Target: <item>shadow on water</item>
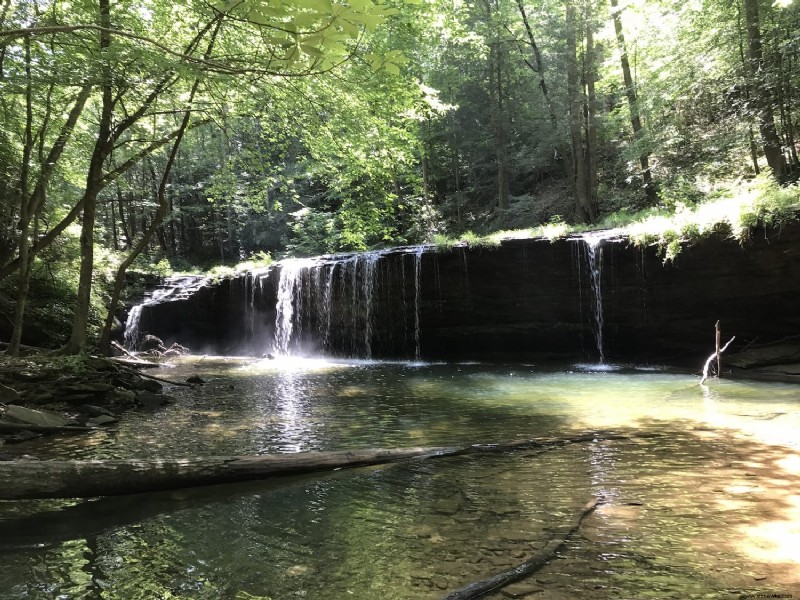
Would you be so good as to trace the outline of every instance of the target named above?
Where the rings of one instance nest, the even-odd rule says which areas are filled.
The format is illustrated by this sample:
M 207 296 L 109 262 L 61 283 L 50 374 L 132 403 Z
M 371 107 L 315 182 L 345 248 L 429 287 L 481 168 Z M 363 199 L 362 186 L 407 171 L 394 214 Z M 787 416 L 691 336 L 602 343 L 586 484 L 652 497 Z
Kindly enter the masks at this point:
M 42 549 L 67 541 L 87 538 L 100 535 L 110 530 L 149 520 L 162 515 L 197 509 L 204 506 L 229 503 L 239 498 L 306 485 L 311 481 L 331 481 L 354 476 L 390 466 L 372 466 L 337 472 L 274 478 L 269 480 L 242 482 L 122 496 L 111 496 L 65 504 L 64 501 L 5 501 L 5 514 L 0 521 L 0 553 L 11 552 L 26 548 Z

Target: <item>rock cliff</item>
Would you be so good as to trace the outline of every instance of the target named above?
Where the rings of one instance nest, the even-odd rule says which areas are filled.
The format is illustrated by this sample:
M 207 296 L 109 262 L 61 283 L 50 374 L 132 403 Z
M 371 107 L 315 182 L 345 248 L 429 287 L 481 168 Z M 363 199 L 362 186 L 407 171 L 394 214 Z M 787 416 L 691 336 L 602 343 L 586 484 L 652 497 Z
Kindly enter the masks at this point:
M 469 359 L 518 360 L 544 356 L 591 361 L 620 361 L 685 363 L 713 352 L 713 324 L 720 319 L 724 337 L 737 336 L 736 347 L 800 334 L 800 223 L 777 229 L 755 231 L 744 245 L 718 234 L 686 245 L 674 261 L 665 264 L 656 247 L 638 248 L 621 239 L 602 240 L 591 253 L 590 243 L 578 237 L 551 242 L 543 239 L 509 240 L 496 247 L 410 248 L 280 263 L 264 272 L 204 284 L 187 297 L 141 307 L 140 330 L 159 336 L 168 344 L 178 342 L 197 352 L 259 355 L 272 352 L 311 353 L 380 358 Z

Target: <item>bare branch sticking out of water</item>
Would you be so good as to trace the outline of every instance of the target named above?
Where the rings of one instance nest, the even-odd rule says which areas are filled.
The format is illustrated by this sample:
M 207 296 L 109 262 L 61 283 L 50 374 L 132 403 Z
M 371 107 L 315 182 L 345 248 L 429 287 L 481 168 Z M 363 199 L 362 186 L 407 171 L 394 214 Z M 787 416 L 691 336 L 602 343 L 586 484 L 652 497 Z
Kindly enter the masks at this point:
M 707 360 L 704 366 L 703 370 L 703 374 L 700 383 L 702 386 L 708 377 L 708 373 L 711 363 L 721 355 L 735 339 L 734 335 L 724 346 L 710 355 Z
M 604 503 L 602 496 L 590 500 L 583 508 L 575 524 L 549 541 L 543 548 L 527 561 L 511 569 L 482 580 L 470 584 L 446 596 L 443 600 L 473 600 L 484 596 L 514 582 L 529 576 L 543 568 L 555 557 L 557 553 L 579 529 L 584 519 L 589 515 L 600 505 Z

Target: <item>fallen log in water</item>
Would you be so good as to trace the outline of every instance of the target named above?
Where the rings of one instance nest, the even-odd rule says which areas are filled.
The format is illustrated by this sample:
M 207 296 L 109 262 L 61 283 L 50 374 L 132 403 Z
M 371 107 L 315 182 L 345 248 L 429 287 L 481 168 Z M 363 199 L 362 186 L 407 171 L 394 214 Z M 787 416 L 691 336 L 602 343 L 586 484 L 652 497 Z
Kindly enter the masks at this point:
M 578 442 L 601 440 L 625 440 L 631 437 L 613 433 L 592 432 L 565 438 L 551 438 L 514 441 L 505 443 L 456 447 L 425 447 L 382 449 L 373 449 L 252 456 L 216 457 L 171 459 L 142 459 L 15 461 L 0 462 L 0 499 L 68 498 L 122 495 L 260 479 L 380 464 L 415 458 L 432 458 L 484 453 L 491 453 L 530 448 L 551 448 Z
M 0 433 L 9 432 L 13 433 L 23 431 L 29 431 L 39 433 L 73 433 L 90 432 L 98 430 L 98 427 L 70 425 L 41 425 L 26 423 L 15 423 L 4 421 L 0 421 Z M 2 491 L 0 491 L 0 497 L 2 497 Z
M 565 545 L 569 538 L 577 532 L 583 520 L 594 511 L 597 506 L 602 503 L 602 499 L 592 498 L 583 508 L 575 524 L 553 538 L 539 551 L 527 561 L 511 569 L 482 580 L 470 584 L 446 596 L 443 600 L 473 600 L 479 598 L 530 575 L 538 571 L 551 561 L 560 549 Z

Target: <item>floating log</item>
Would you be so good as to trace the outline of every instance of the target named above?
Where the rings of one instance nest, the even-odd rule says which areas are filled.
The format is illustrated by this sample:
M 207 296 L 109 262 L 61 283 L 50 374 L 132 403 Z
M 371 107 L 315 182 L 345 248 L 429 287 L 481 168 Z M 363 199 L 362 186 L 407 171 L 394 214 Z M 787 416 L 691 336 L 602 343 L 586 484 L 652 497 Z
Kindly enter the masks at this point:
M 530 559 L 511 569 L 482 580 L 470 584 L 446 596 L 443 600 L 475 600 L 519 580 L 529 576 L 538 571 L 550 562 L 561 548 L 565 545 L 569 538 L 577 532 L 584 519 L 595 510 L 598 505 L 602 503 L 602 499 L 592 498 L 583 508 L 575 524 L 552 539 Z
M 4 421 L 0 421 L 0 433 L 7 432 L 12 432 L 29 431 L 39 433 L 84 433 L 98 430 L 98 428 L 89 426 L 58 425 L 39 425 L 27 423 L 15 423 Z M 0 490 L 0 499 L 4 493 Z
M 600 440 L 627 440 L 631 437 L 610 432 L 591 432 L 565 438 L 544 438 L 493 444 L 478 444 L 461 447 L 424 447 L 352 450 L 269 455 L 170 459 L 142 459 L 15 461 L 0 462 L 0 499 L 69 498 L 121 495 L 270 478 L 388 463 L 415 458 L 429 458 L 509 451 L 529 448 L 548 449 L 573 443 Z M 657 437 L 656 433 L 638 437 Z
M 378 449 L 324 452 L 309 452 L 275 455 L 168 459 L 140 459 L 22 461 L 0 462 L 0 499 L 17 499 L 91 497 L 140 493 L 282 476 L 384 463 L 410 458 L 459 453 L 459 448 L 422 447 L 402 449 Z
M 120 362 L 119 366 L 123 370 L 129 373 L 135 374 L 136 376 L 176 386 L 187 387 L 193 387 L 192 384 L 167 379 L 141 372 L 137 369 Z

